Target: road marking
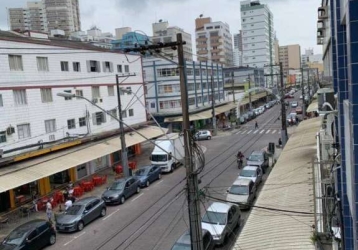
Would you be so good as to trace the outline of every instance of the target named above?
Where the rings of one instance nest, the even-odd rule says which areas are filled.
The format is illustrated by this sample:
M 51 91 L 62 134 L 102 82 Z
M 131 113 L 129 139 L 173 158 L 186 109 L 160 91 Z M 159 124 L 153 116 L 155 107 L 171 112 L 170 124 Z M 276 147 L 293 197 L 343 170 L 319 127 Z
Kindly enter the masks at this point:
M 260 130 L 255 130 L 254 133 L 255 134 Z
M 276 130 L 273 130 L 272 134 L 276 133 Z
M 266 130 L 263 130 L 259 133 L 261 134 Z
M 281 132 L 282 131 L 278 130 L 278 134 L 281 134 Z
M 269 130 L 267 130 L 266 133 L 267 134 L 271 131 Z
M 247 132 L 247 130 L 245 130 L 241 133 L 243 134 Z
M 154 185 L 157 185 L 163 182 L 163 180 L 161 180 Z
M 85 234 L 87 232 L 83 232 L 77 236 L 74 236 L 73 239 L 65 243 L 64 246 L 66 246 L 72 242 Z
M 249 134 L 253 131 L 251 129 L 250 132 L 249 130 L 247 134 Z
M 143 193 L 142 193 L 139 195 L 130 202 L 132 202 L 136 200 L 142 196 L 143 195 L 145 194 Z
M 107 219 L 119 211 L 119 209 L 116 210 L 107 216 L 102 219 L 103 221 Z

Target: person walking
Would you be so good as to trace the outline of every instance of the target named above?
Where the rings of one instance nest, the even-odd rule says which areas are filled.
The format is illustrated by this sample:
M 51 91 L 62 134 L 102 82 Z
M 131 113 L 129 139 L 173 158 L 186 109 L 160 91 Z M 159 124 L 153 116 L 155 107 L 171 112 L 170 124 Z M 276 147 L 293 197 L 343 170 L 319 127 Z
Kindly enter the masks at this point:
M 52 206 L 51 202 L 54 200 L 52 198 L 48 200 L 46 204 L 46 214 L 50 223 L 52 224 Z
M 255 123 L 255 129 L 258 129 L 258 124 L 256 120 Z

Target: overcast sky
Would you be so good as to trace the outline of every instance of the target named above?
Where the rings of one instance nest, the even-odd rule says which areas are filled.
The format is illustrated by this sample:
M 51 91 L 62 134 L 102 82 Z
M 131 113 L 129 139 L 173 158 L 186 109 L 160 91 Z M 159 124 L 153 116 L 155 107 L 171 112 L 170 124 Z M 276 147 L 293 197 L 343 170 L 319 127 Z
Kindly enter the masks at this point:
M 205 17 L 210 16 L 213 21 L 222 21 L 228 23 L 232 34 L 237 33 L 241 26 L 240 17 L 240 0 L 129 0 L 79 0 L 82 26 L 82 30 L 86 30 L 95 25 L 100 28 L 103 32 L 110 32 L 114 33 L 115 28 L 122 27 L 132 27 L 132 30 L 139 30 L 143 31 L 150 36 L 152 35 L 152 23 L 161 19 L 169 22 L 169 26 L 178 26 L 182 28 L 187 32 L 191 33 L 194 41 L 195 20 L 201 13 Z M 317 7 L 319 7 L 321 0 L 261 0 L 262 3 L 268 4 L 274 16 L 274 25 L 280 45 L 296 44 L 300 44 L 302 53 L 308 48 L 313 48 L 316 54 L 322 53 L 322 47 L 316 45 Z M 8 28 L 6 8 L 19 7 L 25 6 L 27 0 L 0 0 L 0 29 L 7 30 Z

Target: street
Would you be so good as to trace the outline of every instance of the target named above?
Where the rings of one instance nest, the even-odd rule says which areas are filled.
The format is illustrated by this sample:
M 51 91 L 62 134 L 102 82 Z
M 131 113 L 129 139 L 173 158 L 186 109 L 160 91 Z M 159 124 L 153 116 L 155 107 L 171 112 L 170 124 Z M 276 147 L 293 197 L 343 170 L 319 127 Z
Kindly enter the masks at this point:
M 185 170 L 182 166 L 171 174 L 163 175 L 162 180 L 155 182 L 148 188 L 142 189 L 140 194 L 132 197 L 124 205 L 108 206 L 106 216 L 97 220 L 86 226 L 83 231 L 72 234 L 58 234 L 57 243 L 48 249 L 69 249 L 73 250 L 88 249 L 98 250 L 103 249 L 170 249 L 173 244 L 188 228 L 188 222 L 185 187 Z M 280 136 L 281 126 L 281 120 L 276 120 L 280 114 L 280 105 L 276 105 L 257 118 L 242 126 L 240 129 L 226 132 L 208 141 L 197 142 L 205 148 L 206 167 L 199 177 L 201 181 L 200 188 L 209 195 L 224 198 L 228 187 L 232 184 L 239 172 L 236 163 L 236 154 L 240 149 L 247 158 L 253 150 L 259 150 L 267 147 L 269 142 L 277 143 Z M 202 214 L 212 201 L 204 197 L 202 201 Z M 216 249 L 229 249 L 236 237 L 231 237 L 227 245 Z M 249 212 L 242 212 L 243 223 L 248 216 Z M 255 120 L 259 123 L 259 130 L 254 129 Z M 233 233 L 237 236 L 240 229 Z M 296 96 L 300 96 L 297 91 Z M 287 108 L 289 113 L 291 108 Z

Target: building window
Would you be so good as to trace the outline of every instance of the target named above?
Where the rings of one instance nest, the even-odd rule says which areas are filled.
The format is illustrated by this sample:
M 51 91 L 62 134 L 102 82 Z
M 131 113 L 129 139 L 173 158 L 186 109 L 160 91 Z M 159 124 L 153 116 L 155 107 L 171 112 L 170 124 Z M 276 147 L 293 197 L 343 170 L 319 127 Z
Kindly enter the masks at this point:
M 30 126 L 30 124 L 24 124 L 20 125 L 17 125 L 18 138 L 21 139 L 23 139 L 31 137 Z
M 134 110 L 133 109 L 129 109 L 129 114 L 130 118 L 132 116 L 134 116 Z
M 41 91 L 41 98 L 43 103 L 51 102 L 53 101 L 52 94 L 52 89 L 50 88 L 47 88 L 39 90 Z
M 6 132 L 4 131 L 0 131 L 0 143 L 5 143 L 6 141 Z
M 62 61 L 60 62 L 61 66 L 61 71 L 69 71 L 69 65 L 67 61 Z
M 122 65 L 117 65 L 117 71 L 118 73 L 122 73 Z
M 72 90 L 64 90 L 65 93 L 72 93 Z M 65 97 L 65 100 L 72 100 L 72 97 Z
M 117 109 L 111 109 L 113 110 L 109 110 L 109 113 L 111 117 L 111 122 L 113 120 L 117 120 L 118 119 L 117 114 Z
M 126 87 L 127 94 L 129 95 L 133 92 L 132 91 L 131 87 Z
M 46 57 L 37 57 L 37 63 L 38 71 L 49 71 L 48 60 L 48 58 Z
M 68 129 L 75 129 L 76 127 L 75 119 L 70 119 L 68 120 L 67 121 L 67 125 Z
M 113 72 L 113 63 L 108 61 L 104 61 L 106 62 L 103 62 L 103 71 L 106 72 Z
M 79 117 L 79 127 L 87 126 L 86 125 L 86 118 L 85 117 L 81 117 L 80 119 Z
M 129 69 L 129 65 L 125 65 L 125 73 L 129 73 L 130 72 Z
M 114 96 L 115 95 L 114 92 L 114 86 L 108 86 L 108 96 Z
M 0 107 L 3 107 L 3 101 L 2 94 L 0 94 Z
M 151 102 L 150 106 L 151 108 L 155 108 L 155 102 Z
M 73 62 L 73 71 L 76 72 L 80 72 L 81 71 L 80 66 L 80 62 Z
M 45 129 L 46 133 L 51 133 L 56 131 L 56 121 L 55 119 L 51 119 L 49 120 L 45 120 Z
M 83 97 L 83 90 L 75 90 L 75 94 L 76 96 L 80 96 Z M 78 97 L 77 97 L 77 99 L 82 99 Z
M 100 98 L 100 88 L 98 87 L 92 87 L 92 97 L 93 99 Z
M 93 125 L 101 125 L 101 124 L 106 122 L 106 114 L 103 112 L 97 112 L 92 115 Z
M 18 55 L 8 55 L 9 62 L 9 66 L 11 71 L 23 71 L 23 69 L 22 56 Z
M 122 118 L 127 118 L 127 114 L 126 110 L 123 110 L 122 113 Z
M 87 68 L 88 72 L 101 72 L 100 67 L 100 63 L 99 61 L 89 60 L 91 61 L 87 61 Z
M 27 99 L 26 90 L 13 90 L 14 98 L 16 106 L 17 105 L 26 105 L 27 103 Z

